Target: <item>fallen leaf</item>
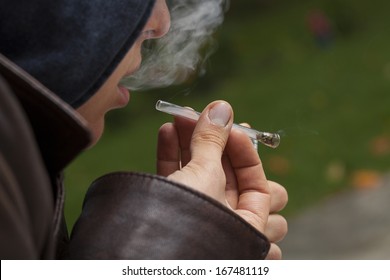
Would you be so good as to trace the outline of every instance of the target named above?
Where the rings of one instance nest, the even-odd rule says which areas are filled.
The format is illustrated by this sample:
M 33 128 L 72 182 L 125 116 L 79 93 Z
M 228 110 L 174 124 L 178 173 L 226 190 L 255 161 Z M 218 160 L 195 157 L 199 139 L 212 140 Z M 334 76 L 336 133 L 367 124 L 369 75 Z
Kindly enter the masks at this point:
M 281 175 L 283 176 L 288 174 L 291 170 L 291 165 L 289 160 L 281 156 L 271 156 L 268 161 L 268 167 L 270 171 L 277 175 Z
M 390 136 L 386 135 L 380 135 L 374 138 L 373 138 L 370 144 L 370 150 L 373 156 L 382 156 L 390 154 Z
M 377 187 L 382 177 L 380 172 L 373 170 L 357 170 L 352 174 L 351 181 L 353 187 L 360 189 L 369 189 Z

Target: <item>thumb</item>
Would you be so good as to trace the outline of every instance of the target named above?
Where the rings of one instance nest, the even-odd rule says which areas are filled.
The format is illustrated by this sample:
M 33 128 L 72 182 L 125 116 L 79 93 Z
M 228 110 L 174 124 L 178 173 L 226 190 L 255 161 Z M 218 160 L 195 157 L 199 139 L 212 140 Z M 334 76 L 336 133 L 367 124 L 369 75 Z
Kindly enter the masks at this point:
M 207 163 L 218 161 L 220 164 L 221 157 L 229 136 L 233 121 L 233 112 L 231 107 L 226 101 L 215 101 L 208 105 L 204 110 L 200 116 L 192 136 L 191 143 L 191 150 L 192 160 L 196 161 L 199 163 Z

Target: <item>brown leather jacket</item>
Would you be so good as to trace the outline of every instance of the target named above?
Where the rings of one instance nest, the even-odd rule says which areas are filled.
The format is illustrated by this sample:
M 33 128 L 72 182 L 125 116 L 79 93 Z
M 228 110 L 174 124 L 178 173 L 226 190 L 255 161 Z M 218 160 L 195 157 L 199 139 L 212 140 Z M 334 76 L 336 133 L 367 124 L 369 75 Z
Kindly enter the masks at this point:
M 92 184 L 85 197 L 82 213 L 69 238 L 63 216 L 64 188 L 61 176 L 62 171 L 81 151 L 87 147 L 90 140 L 89 133 L 83 122 L 71 108 L 39 83 L 0 54 L 0 259 L 42 259 L 61 258 L 84 259 L 263 259 L 268 252 L 270 244 L 265 237 L 237 215 L 209 197 L 159 176 L 134 173 L 112 173 L 99 178 Z

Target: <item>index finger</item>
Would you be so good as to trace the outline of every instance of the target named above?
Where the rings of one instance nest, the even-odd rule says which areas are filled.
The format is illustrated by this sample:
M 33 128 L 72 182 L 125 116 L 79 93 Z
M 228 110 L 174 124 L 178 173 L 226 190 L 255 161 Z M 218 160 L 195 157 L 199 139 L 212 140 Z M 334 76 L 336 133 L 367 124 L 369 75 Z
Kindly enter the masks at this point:
M 186 166 L 191 159 L 190 145 L 193 132 L 196 125 L 195 121 L 180 117 L 175 117 L 174 125 L 175 125 L 178 135 L 180 150 L 181 162 L 182 166 Z

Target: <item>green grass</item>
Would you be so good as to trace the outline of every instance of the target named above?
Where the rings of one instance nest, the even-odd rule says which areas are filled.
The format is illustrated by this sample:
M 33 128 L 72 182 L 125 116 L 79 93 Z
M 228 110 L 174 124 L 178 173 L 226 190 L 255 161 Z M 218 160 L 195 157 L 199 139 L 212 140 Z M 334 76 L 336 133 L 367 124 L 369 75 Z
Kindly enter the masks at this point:
M 352 174 L 358 169 L 371 169 L 386 173 L 390 168 L 390 154 L 374 155 L 370 152 L 370 144 L 373 138 L 379 135 L 390 137 L 390 34 L 390 21 L 387 16 L 390 6 L 390 2 L 383 0 L 357 1 L 331 1 L 278 1 L 263 8 L 257 1 L 242 0 L 233 3 L 223 26 L 218 33 L 219 48 L 208 63 L 208 71 L 206 76 L 182 86 L 153 92 L 134 93 L 129 108 L 109 114 L 105 136 L 98 145 L 78 158 L 66 171 L 67 194 L 66 214 L 70 227 L 80 212 L 83 195 L 91 182 L 99 176 L 111 171 L 128 170 L 154 173 L 156 137 L 158 126 L 172 118 L 153 110 L 155 101 L 160 98 L 183 105 L 188 105 L 200 110 L 212 100 L 223 99 L 231 103 L 235 111 L 235 122 L 244 121 L 261 130 L 276 131 L 282 130 L 285 134 L 279 148 L 275 150 L 260 146 L 259 151 L 269 178 L 285 185 L 289 192 L 290 200 L 284 214 L 291 215 L 329 195 L 349 187 Z M 305 13 L 313 6 L 322 7 L 340 27 L 336 32 L 333 45 L 326 50 L 316 47 L 305 25 Z M 341 168 L 341 176 L 331 179 L 327 174 L 327 170 L 335 165 Z M 251 5 L 259 10 L 245 8 Z

